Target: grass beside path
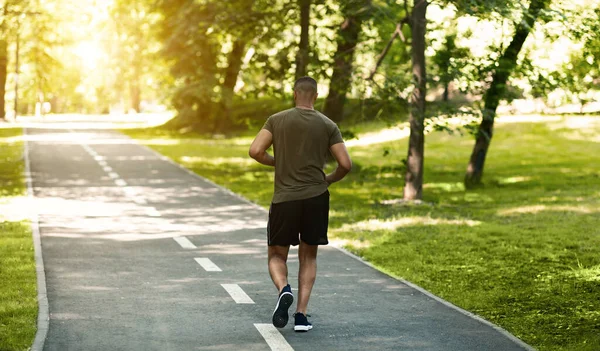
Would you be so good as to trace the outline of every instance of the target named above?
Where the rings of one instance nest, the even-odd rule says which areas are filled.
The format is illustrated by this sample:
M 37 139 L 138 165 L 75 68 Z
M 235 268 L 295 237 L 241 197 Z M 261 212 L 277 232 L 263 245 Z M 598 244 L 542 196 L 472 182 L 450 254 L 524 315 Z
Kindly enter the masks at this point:
M 23 151 L 22 132 L 20 128 L 0 128 L 0 350 L 28 350 L 32 344 L 36 331 L 36 321 L 38 313 L 34 251 L 29 221 L 22 219 L 26 216 L 14 208 L 26 194 L 26 186 L 23 178 L 24 162 L 22 158 Z M 19 211 L 25 211 L 24 206 Z
M 436 133 L 427 135 L 423 205 L 403 205 L 394 200 L 401 198 L 403 183 L 402 159 L 406 157 L 407 139 L 349 148 L 356 167 L 348 178 L 330 189 L 332 194 L 330 236 L 386 272 L 406 279 L 457 305 L 501 326 L 539 350 L 598 350 L 600 346 L 600 157 L 600 119 L 566 117 L 535 123 L 498 123 L 486 164 L 483 188 L 465 191 L 462 181 L 473 143 L 472 138 Z M 247 152 L 251 137 L 216 140 L 188 136 L 183 138 L 157 130 L 133 131 L 127 133 L 194 171 L 266 207 L 272 195 L 273 171 L 248 159 Z

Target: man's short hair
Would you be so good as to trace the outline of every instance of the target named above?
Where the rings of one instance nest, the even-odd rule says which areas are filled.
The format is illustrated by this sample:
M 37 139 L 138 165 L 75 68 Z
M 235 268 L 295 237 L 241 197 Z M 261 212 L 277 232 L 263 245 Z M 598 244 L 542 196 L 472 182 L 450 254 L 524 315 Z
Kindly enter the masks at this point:
M 299 78 L 295 83 L 294 86 L 294 91 L 300 93 L 309 93 L 313 95 L 317 94 L 317 81 L 312 78 L 307 76 Z

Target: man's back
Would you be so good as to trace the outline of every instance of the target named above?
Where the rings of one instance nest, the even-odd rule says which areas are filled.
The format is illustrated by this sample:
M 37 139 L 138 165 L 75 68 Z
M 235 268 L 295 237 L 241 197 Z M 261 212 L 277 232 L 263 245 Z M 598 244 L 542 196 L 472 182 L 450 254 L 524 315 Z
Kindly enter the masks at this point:
M 275 327 L 282 328 L 288 323 L 289 317 L 288 311 L 294 300 L 292 289 L 288 282 L 287 261 L 290 245 L 299 245 L 298 300 L 294 317 L 294 332 L 306 332 L 312 329 L 312 325 L 307 318 L 307 305 L 316 277 L 316 259 L 319 245 L 328 245 L 327 232 L 328 228 L 330 196 L 328 186 L 343 179 L 351 170 L 352 164 L 338 128 L 332 121 L 313 109 L 318 95 L 316 81 L 309 77 L 300 77 L 294 84 L 294 100 L 297 107 L 275 114 L 269 118 L 250 146 L 249 156 L 265 166 L 275 166 L 275 194 L 270 208 L 267 229 L 268 259 L 269 274 L 279 293 L 276 306 L 272 316 L 272 322 Z M 325 175 L 322 169 L 330 151 L 338 164 L 332 173 Z M 272 144 L 274 147 L 275 157 L 271 156 L 267 151 Z
M 294 108 L 277 113 L 270 117 L 263 128 L 272 133 L 275 162 L 275 189 L 273 203 L 306 199 L 322 194 L 327 190 L 328 185 L 323 168 L 329 154 L 331 145 L 343 142 L 341 134 L 336 124 L 318 111 L 299 108 Z

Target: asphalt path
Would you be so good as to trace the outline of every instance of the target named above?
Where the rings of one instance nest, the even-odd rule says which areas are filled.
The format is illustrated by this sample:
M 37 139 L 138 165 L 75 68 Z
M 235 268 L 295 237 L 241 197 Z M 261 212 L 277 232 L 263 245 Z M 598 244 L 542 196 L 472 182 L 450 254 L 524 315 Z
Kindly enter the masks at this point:
M 277 295 L 268 275 L 266 263 L 266 211 L 195 175 L 118 132 L 102 129 L 77 129 L 59 124 L 42 124 L 27 129 L 30 170 L 38 212 L 50 315 L 44 350 L 424 350 L 524 350 L 529 348 L 499 328 L 475 318 L 415 287 L 381 273 L 353 257 L 333 247 L 323 247 L 319 253 L 318 275 L 309 306 L 309 312 L 314 329 L 307 333 L 293 333 L 293 319 L 284 329 L 275 329 L 270 322 Z M 294 248 L 290 253 L 290 283 L 296 293 L 298 262 Z

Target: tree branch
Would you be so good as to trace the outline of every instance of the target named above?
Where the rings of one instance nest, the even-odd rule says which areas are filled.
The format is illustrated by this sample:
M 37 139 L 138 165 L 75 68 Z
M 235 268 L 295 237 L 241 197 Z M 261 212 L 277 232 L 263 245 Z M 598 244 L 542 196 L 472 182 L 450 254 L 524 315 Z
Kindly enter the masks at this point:
M 397 25 L 390 39 L 382 52 L 379 56 L 375 66 L 371 71 L 370 75 L 368 76 L 367 80 L 373 80 L 374 75 L 388 53 L 395 39 L 399 36 L 403 42 L 407 42 L 402 32 L 402 27 L 404 23 L 408 24 L 409 20 L 408 16 L 402 19 Z

